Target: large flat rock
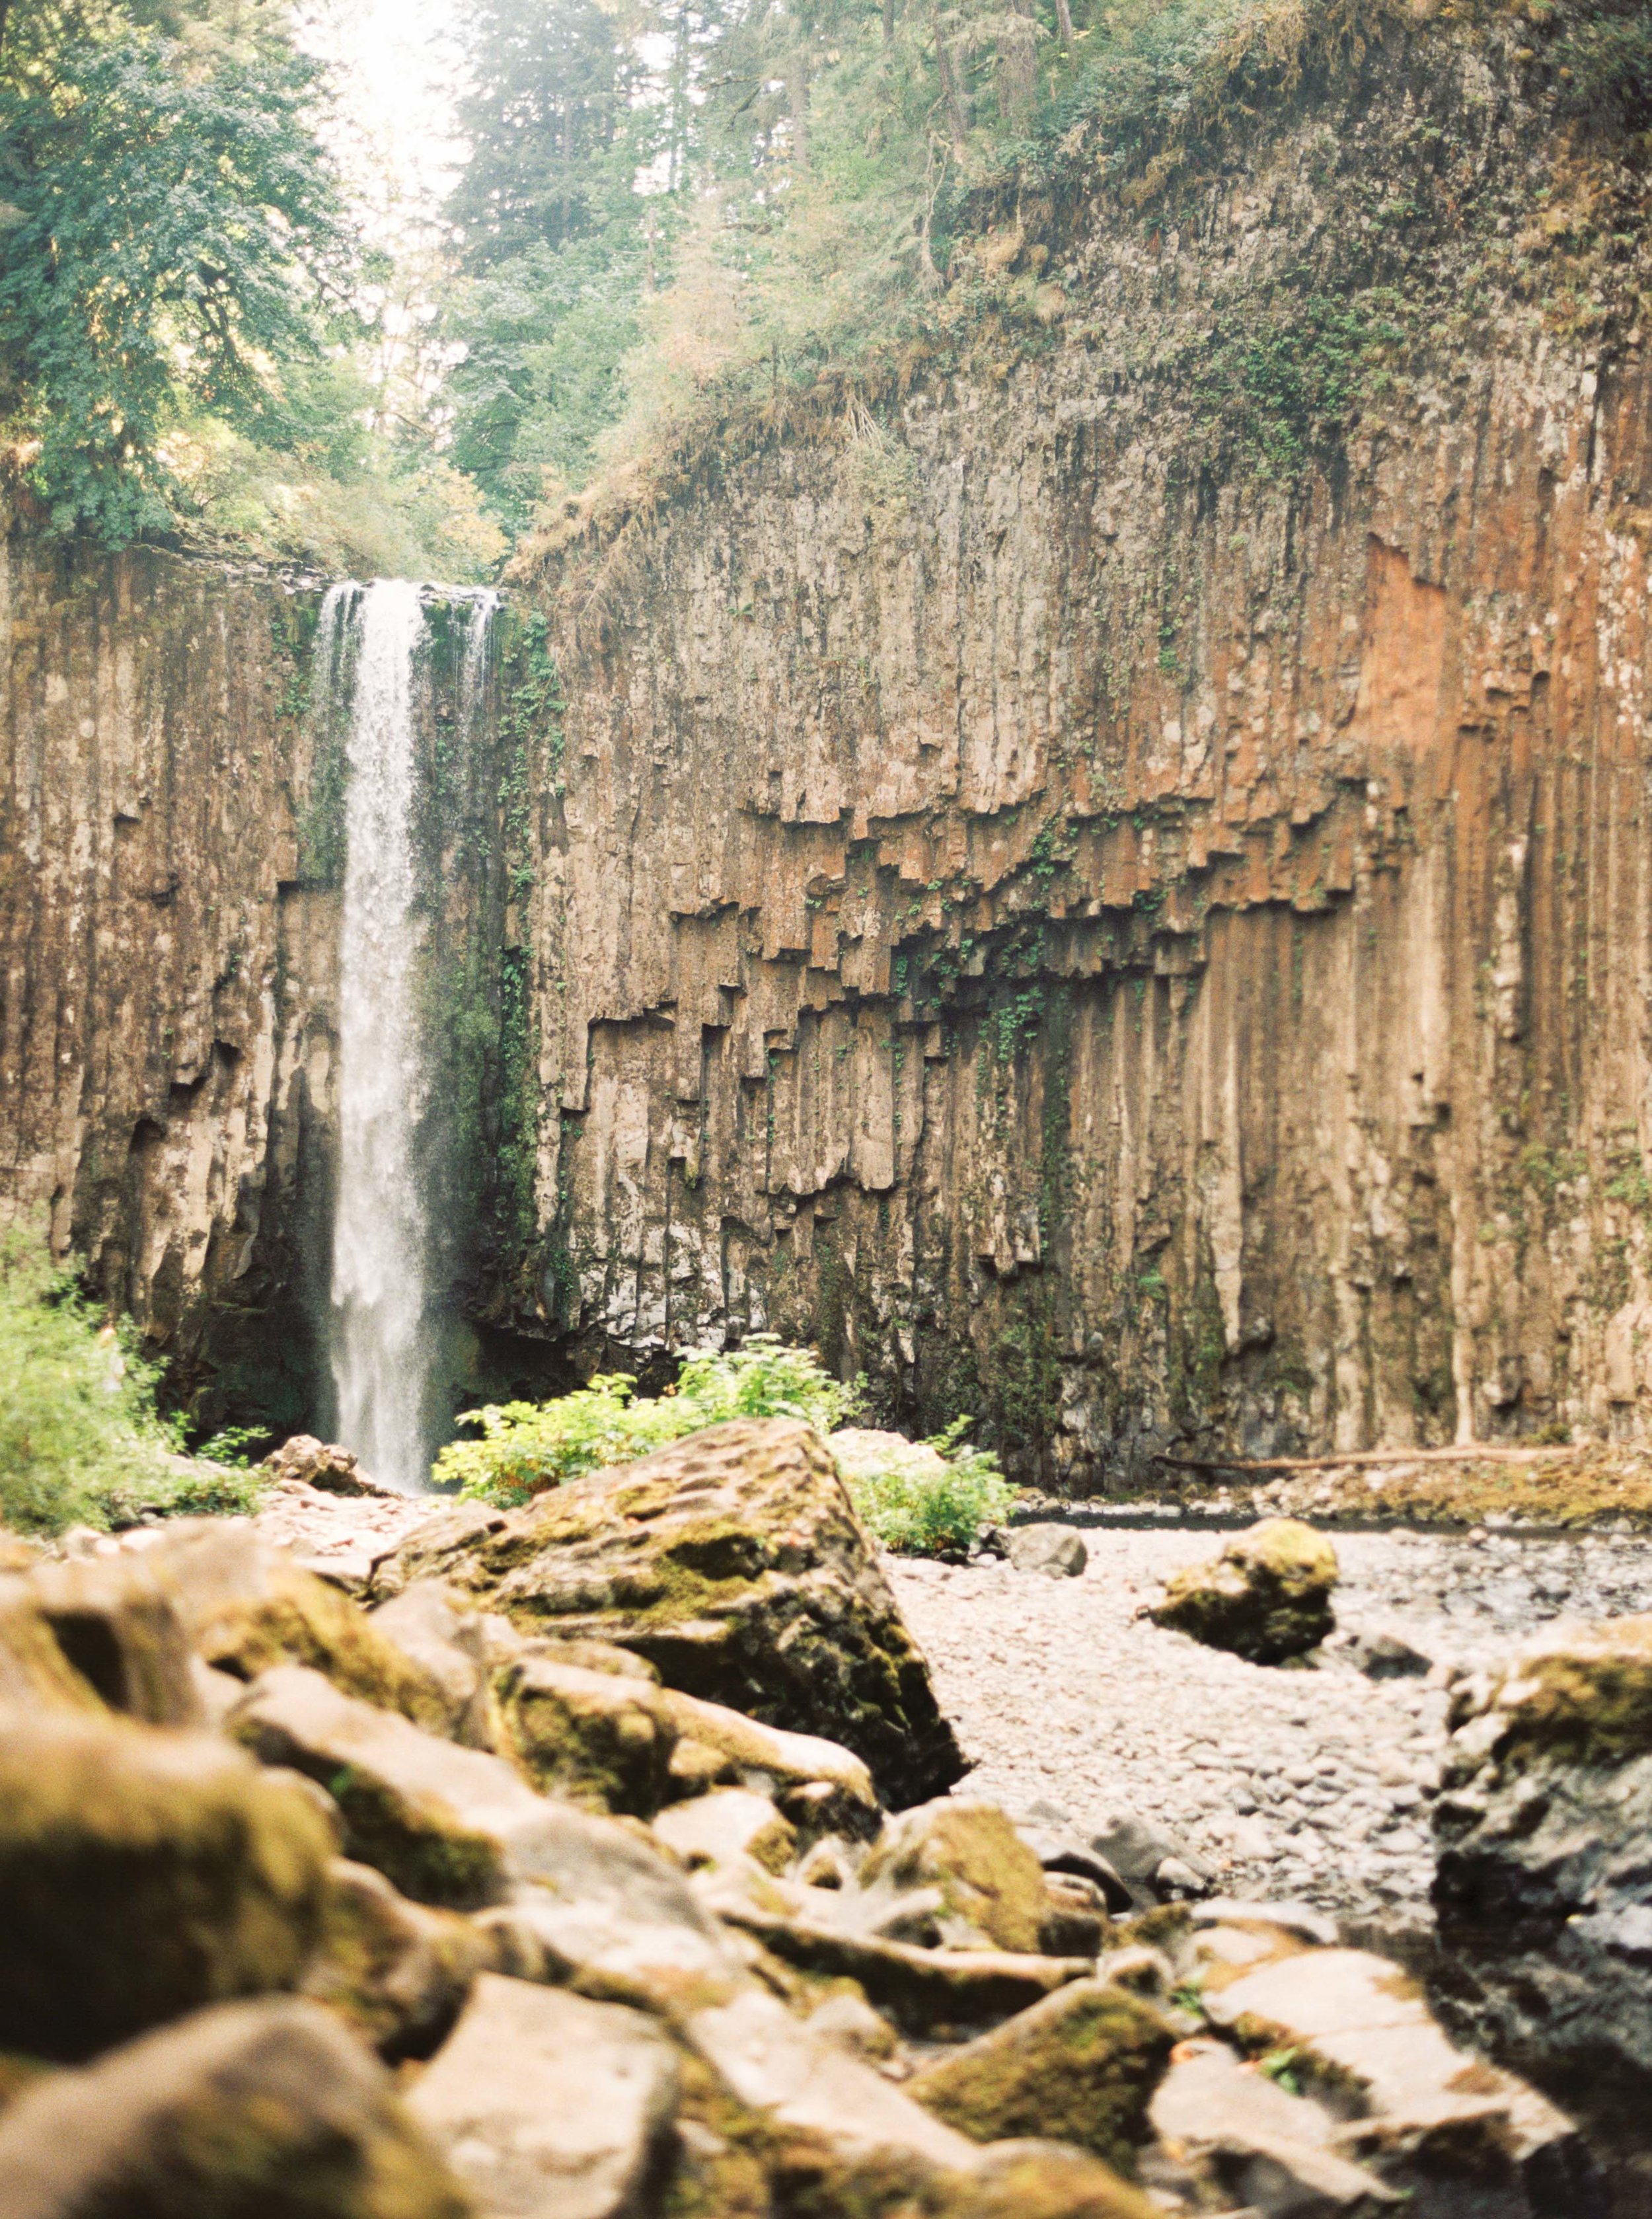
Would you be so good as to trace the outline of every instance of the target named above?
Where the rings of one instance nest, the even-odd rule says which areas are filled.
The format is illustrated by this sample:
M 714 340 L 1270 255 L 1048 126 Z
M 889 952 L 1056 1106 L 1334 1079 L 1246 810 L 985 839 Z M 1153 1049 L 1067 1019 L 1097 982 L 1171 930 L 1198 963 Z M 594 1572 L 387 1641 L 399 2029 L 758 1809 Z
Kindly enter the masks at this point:
M 647 2208 L 649 2187 L 662 2170 L 680 2085 L 676 2050 L 655 2024 L 637 2011 L 516 1980 L 485 1974 L 453 2034 L 412 2093 L 409 2107 L 443 2148 L 489 2219 L 635 2219 Z
M 623 1645 L 653 1663 L 666 1684 L 779 1727 L 826 1737 L 862 1758 L 885 1800 L 902 1806 L 944 1791 L 966 1769 L 952 1730 L 937 1707 L 925 1660 L 909 1633 L 827 1446 L 808 1426 L 770 1419 L 718 1425 L 631 1464 L 555 1489 L 512 1514 L 463 1508 L 440 1514 L 375 1575 L 374 1595 L 394 1595 L 418 1577 L 438 1576 L 506 1614 L 522 1632 L 590 1637 Z

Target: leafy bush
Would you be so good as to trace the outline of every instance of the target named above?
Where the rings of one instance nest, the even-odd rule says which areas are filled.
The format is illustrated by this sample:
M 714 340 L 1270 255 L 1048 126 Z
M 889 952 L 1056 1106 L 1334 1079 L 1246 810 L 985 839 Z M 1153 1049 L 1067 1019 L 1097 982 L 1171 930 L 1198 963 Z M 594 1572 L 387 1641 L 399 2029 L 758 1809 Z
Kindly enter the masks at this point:
M 658 1397 L 638 1397 L 629 1377 L 599 1375 L 586 1388 L 545 1403 L 514 1402 L 463 1414 L 463 1421 L 481 1424 L 482 1439 L 454 1443 L 441 1451 L 433 1471 L 438 1485 L 457 1482 L 462 1495 L 510 1507 L 590 1471 L 619 1464 L 716 1423 L 741 1417 L 787 1416 L 802 1419 L 825 1433 L 840 1425 L 856 1398 L 856 1389 L 831 1379 L 810 1350 L 784 1346 L 772 1335 L 754 1335 L 736 1351 L 689 1357 L 674 1387 Z
M 0 188 L 6 246 L 0 266 L 0 438 L 55 531 L 90 530 L 113 546 L 171 525 L 174 479 L 162 451 L 182 414 L 198 407 L 249 433 L 267 421 L 279 398 L 278 364 L 320 357 L 332 303 L 346 298 L 359 257 L 343 220 L 336 177 L 310 119 L 320 82 L 318 66 L 273 29 L 237 36 L 180 24 L 177 37 L 112 8 L 85 12 L 27 3 L 0 17 L 9 34 L 0 65 Z
M 19 1531 L 51 1534 L 78 1522 L 99 1527 L 134 1522 L 143 1512 L 198 1513 L 248 1509 L 256 1501 L 257 1487 L 249 1476 L 183 1458 L 154 1403 L 156 1370 L 140 1357 L 129 1333 L 104 1322 L 75 1290 L 71 1275 L 53 1264 L 37 1233 L 16 1229 L 0 1235 L 0 1520 Z
M 915 1460 L 893 1459 L 887 1466 L 848 1478 L 849 1491 L 862 1520 L 882 1546 L 897 1553 L 960 1558 L 967 1556 L 984 1526 L 1003 1521 L 1012 1509 L 1017 1489 L 1004 1478 L 993 1452 L 965 1448 L 947 1455 L 960 1428 L 956 1426 L 933 1445 L 947 1458 L 941 1470 L 925 1469 Z

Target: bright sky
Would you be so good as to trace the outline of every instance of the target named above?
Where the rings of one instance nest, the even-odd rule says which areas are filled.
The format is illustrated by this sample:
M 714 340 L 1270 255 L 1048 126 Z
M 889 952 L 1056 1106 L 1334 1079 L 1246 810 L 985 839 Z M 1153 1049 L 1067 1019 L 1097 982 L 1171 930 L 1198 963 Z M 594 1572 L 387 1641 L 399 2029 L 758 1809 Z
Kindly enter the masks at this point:
M 345 127 L 336 150 L 364 205 L 368 231 L 382 244 L 393 246 L 407 226 L 432 216 L 461 158 L 462 147 L 453 131 L 452 104 L 459 74 L 455 0 L 301 0 L 302 44 L 332 64 Z

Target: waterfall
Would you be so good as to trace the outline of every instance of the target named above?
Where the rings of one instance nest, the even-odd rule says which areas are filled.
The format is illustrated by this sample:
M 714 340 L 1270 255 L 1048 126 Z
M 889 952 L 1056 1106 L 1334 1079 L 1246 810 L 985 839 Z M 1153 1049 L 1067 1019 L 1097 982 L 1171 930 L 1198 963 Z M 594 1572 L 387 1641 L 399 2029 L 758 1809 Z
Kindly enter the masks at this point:
M 416 1001 L 417 929 L 413 828 L 415 666 L 425 629 L 419 588 L 407 581 L 378 581 L 366 587 L 333 587 L 324 606 L 322 637 L 329 643 L 346 602 L 357 625 L 354 691 L 348 730 L 345 873 L 339 991 L 339 1141 L 332 1276 L 332 1357 L 338 1436 L 380 1482 L 413 1493 L 426 1484 L 431 1450 L 425 1406 L 430 1358 L 425 1284 L 427 1228 L 415 1147 L 427 1090 Z

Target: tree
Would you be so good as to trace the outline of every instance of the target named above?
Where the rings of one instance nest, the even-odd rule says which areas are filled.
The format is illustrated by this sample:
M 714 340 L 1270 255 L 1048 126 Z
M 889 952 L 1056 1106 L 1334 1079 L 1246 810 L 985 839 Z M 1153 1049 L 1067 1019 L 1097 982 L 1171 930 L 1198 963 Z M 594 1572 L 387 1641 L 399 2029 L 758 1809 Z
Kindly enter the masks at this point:
M 449 378 L 454 461 L 475 478 L 496 514 L 519 530 L 549 489 L 583 482 L 602 432 L 618 413 L 624 389 L 619 365 L 637 336 L 636 307 L 652 281 L 669 227 L 660 196 L 638 190 L 668 127 L 668 103 L 649 100 L 640 41 L 644 19 L 607 13 L 591 0 L 488 0 L 467 28 L 471 87 L 460 112 L 473 151 L 447 210 L 458 229 L 462 277 L 450 298 L 445 334 L 462 352 Z
M 0 407 L 15 466 L 59 531 L 89 527 L 113 545 L 171 523 L 165 438 L 189 410 L 205 408 L 233 424 L 254 427 L 279 406 L 279 364 L 317 356 L 328 304 L 342 304 L 353 264 L 333 178 L 309 122 L 315 67 L 277 40 L 189 40 L 124 13 L 32 6 L 13 5 L 0 54 L 0 197 L 7 204 L 0 282 L 0 358 L 7 366 Z

